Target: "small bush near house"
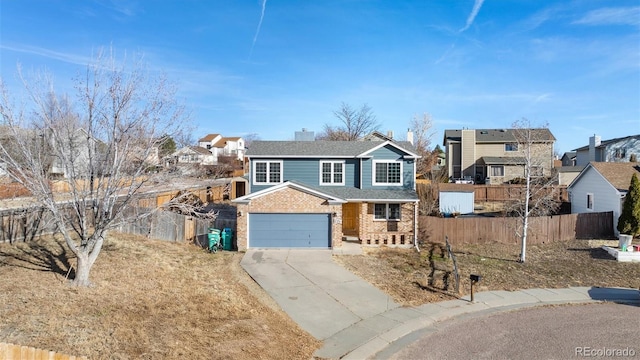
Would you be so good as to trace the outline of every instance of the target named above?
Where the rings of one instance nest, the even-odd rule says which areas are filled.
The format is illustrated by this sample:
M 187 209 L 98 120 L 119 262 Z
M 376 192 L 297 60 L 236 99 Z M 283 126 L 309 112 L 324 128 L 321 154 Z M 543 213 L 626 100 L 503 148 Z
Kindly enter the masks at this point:
M 625 198 L 621 214 L 618 221 L 617 229 L 620 233 L 634 236 L 634 237 L 640 234 L 640 182 L 635 174 L 633 174 L 629 188 Z

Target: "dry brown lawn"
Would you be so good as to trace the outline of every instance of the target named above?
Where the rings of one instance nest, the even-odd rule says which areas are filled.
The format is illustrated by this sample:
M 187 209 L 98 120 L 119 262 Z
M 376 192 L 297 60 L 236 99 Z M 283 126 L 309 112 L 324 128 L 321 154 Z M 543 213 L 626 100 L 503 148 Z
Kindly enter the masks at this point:
M 0 341 L 97 359 L 309 359 L 321 344 L 290 320 L 238 265 L 242 253 L 224 252 L 212 254 L 192 245 L 147 240 L 143 238 L 116 234 L 108 239 L 91 275 L 94 286 L 90 288 L 74 288 L 65 281 L 70 265 L 76 262 L 65 249 L 63 241 L 50 238 L 30 243 L 0 244 Z
M 92 273 L 93 288 L 76 288 L 68 285 L 65 278 L 74 260 L 60 240 L 52 238 L 26 243 L 0 245 L 0 341 L 51 350 L 72 355 L 86 356 L 91 359 L 310 359 L 321 344 L 286 316 L 275 303 L 238 265 L 243 253 L 225 252 L 211 254 L 193 245 L 155 241 L 116 233 L 108 239 Z M 414 250 L 366 248 L 367 255 L 333 257 L 347 268 L 385 291 L 401 304 L 410 305 L 453 299 L 469 292 L 469 274 L 476 273 L 483 276 L 477 290 L 512 290 L 536 287 L 557 288 L 571 286 L 615 286 L 636 288 L 640 287 L 640 263 L 617 263 L 598 247 L 603 242 L 585 241 L 567 242 L 528 246 L 528 262 L 518 263 L 519 246 L 498 244 L 454 246 L 461 277 L 461 292 L 457 295 L 453 289 L 452 260 L 445 258 L 444 244 L 425 244 L 419 253 Z
M 599 247 L 603 244 L 617 245 L 617 241 L 576 240 L 572 241 L 527 246 L 527 262 L 518 263 L 520 245 L 493 244 L 454 246 L 453 251 L 457 261 L 460 278 L 460 294 L 455 292 L 452 260 L 447 258 L 444 244 L 430 243 L 423 246 L 420 253 L 412 249 L 368 248 L 364 256 L 342 256 L 334 258 L 344 266 L 391 295 L 396 302 L 406 305 L 419 305 L 423 303 L 453 299 L 470 292 L 469 274 L 479 274 L 483 278 L 474 291 L 501 290 L 514 290 L 532 288 L 554 288 L 591 286 L 640 288 L 640 263 L 619 263 Z

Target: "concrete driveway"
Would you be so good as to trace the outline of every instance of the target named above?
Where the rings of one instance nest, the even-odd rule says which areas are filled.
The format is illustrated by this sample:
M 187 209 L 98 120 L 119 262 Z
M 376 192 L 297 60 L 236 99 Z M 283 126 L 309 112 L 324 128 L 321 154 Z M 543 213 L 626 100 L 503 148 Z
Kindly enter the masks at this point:
M 240 264 L 247 272 L 280 306 L 285 312 L 305 330 L 318 339 L 323 340 L 362 320 L 367 319 L 399 306 L 386 294 L 333 261 L 331 250 L 248 250 Z

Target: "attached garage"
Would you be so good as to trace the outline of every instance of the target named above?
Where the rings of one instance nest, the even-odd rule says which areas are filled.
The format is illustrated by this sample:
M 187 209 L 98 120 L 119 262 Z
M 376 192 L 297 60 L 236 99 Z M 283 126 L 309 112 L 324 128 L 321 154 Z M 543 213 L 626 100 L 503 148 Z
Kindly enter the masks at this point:
M 254 248 L 331 248 L 331 214 L 325 213 L 250 213 L 248 221 L 249 225 L 249 247 Z

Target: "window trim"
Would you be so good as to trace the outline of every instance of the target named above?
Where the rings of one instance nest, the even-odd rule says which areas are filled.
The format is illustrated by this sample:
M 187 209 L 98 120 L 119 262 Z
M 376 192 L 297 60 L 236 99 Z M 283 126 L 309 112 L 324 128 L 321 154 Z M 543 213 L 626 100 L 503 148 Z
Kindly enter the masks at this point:
M 515 142 L 504 143 L 504 148 L 505 152 L 514 152 L 518 151 L 518 144 L 519 143 Z
M 592 211 L 594 211 L 594 194 L 592 193 L 587 193 L 586 202 L 586 209 Z
M 402 221 L 402 204 L 400 203 L 374 203 L 373 220 L 376 221 L 395 221 L 399 222 Z M 384 205 L 385 207 L 385 217 L 383 218 L 378 218 L 376 214 L 376 206 L 381 206 L 379 205 Z M 391 218 L 390 217 L 390 205 L 397 205 L 398 207 L 398 217 L 397 219 Z
M 404 161 L 392 160 L 374 160 L 372 166 L 372 177 L 371 181 L 373 186 L 404 186 L 403 165 Z M 400 170 L 399 168 L 400 177 L 398 183 L 380 182 L 376 182 L 376 166 L 381 163 L 385 163 L 387 164 L 391 163 L 396 164 L 400 164 Z M 389 178 L 388 168 L 387 171 L 387 182 Z
M 252 173 L 253 183 L 256 185 L 267 185 L 278 184 L 283 182 L 283 160 L 254 160 L 252 168 Z M 266 176 L 266 182 L 258 182 L 256 176 L 257 163 L 267 163 Z M 279 181 L 275 182 L 270 182 L 271 168 L 271 163 L 278 163 L 280 166 L 280 172 Z
M 321 160 L 319 167 L 319 184 L 322 186 L 345 186 L 346 168 L 346 162 L 343 160 Z M 331 164 L 331 170 L 330 174 L 331 178 L 331 182 L 323 182 L 323 174 L 324 176 L 323 167 L 324 164 Z M 333 182 L 335 173 L 334 164 L 341 164 L 342 168 L 342 175 L 341 182 Z
M 503 165 L 490 165 L 490 177 L 504 177 L 505 175 L 505 166 Z M 502 168 L 502 175 L 494 175 L 493 173 L 493 169 L 495 168 Z

